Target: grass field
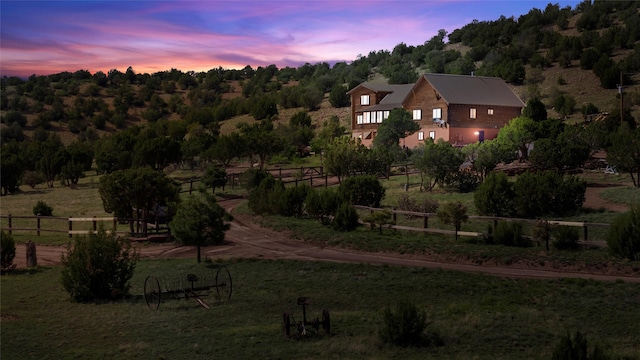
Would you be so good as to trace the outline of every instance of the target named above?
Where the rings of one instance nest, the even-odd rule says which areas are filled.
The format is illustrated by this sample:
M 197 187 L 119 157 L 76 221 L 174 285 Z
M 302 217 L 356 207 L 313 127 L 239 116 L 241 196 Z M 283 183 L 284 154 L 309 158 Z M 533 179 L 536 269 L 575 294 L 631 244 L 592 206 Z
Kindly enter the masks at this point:
M 197 359 L 338 359 L 549 359 L 561 335 L 577 331 L 586 334 L 590 346 L 599 345 L 613 355 L 631 359 L 640 359 L 640 287 L 632 284 L 583 280 L 511 280 L 488 276 L 415 268 L 287 261 L 233 261 L 228 265 L 233 279 L 233 296 L 229 302 L 217 305 L 210 296 L 203 299 L 213 306 L 207 311 L 191 300 L 169 300 L 161 304 L 158 310 L 149 310 L 140 296 L 145 277 L 204 271 L 204 267 L 191 259 L 178 260 L 145 260 L 139 262 L 132 280 L 132 298 L 117 302 L 81 304 L 71 302 L 60 284 L 60 267 L 41 267 L 1 277 L 2 359 Z M 435 332 L 445 341 L 443 346 L 420 348 L 400 348 L 382 344 L 376 335 L 383 323 L 381 313 L 388 306 L 393 306 L 401 300 L 410 301 L 426 312 L 429 324 L 427 331 Z M 332 335 L 310 335 L 302 339 L 285 339 L 282 335 L 282 313 L 289 310 L 297 320 L 301 317 L 301 309 L 294 304 L 298 296 L 309 296 L 308 318 L 319 317 L 324 308 L 330 311 Z

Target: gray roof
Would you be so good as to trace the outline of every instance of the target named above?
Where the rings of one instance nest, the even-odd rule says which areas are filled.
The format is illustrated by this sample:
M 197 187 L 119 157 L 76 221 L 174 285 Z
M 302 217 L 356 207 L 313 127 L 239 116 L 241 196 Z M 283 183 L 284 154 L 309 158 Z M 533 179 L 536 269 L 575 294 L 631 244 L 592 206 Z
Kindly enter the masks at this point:
M 474 76 L 443 74 L 424 74 L 423 76 L 433 87 L 448 104 L 484 105 L 495 106 L 524 107 L 525 105 L 521 100 L 502 79 L 495 77 Z
M 403 108 L 402 104 L 415 84 L 386 84 L 365 82 L 359 85 L 359 86 L 348 92 L 349 93 L 359 87 L 364 87 L 377 93 L 380 92 L 388 92 L 388 94 L 377 104 L 368 108 L 367 111 L 373 111 L 392 110 L 396 108 Z

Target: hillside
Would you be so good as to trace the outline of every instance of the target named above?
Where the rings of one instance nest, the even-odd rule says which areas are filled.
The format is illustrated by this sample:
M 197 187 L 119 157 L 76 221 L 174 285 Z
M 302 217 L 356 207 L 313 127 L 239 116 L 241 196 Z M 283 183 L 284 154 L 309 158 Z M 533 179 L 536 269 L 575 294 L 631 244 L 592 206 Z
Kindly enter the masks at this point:
M 277 104 L 277 114 L 270 117 L 276 124 L 287 124 L 292 115 L 307 110 L 317 131 L 324 122 L 335 115 L 348 130 L 350 113 L 349 106 L 334 107 L 329 102 L 330 90 L 337 86 L 348 89 L 363 81 L 398 83 L 412 83 L 418 74 L 429 72 L 446 72 L 504 77 L 523 102 L 538 96 L 545 105 L 550 118 L 563 118 L 572 123 L 583 121 L 582 107 L 593 105 L 600 112 L 614 112 L 620 110 L 620 99 L 615 85 L 604 88 L 602 76 L 582 65 L 584 52 L 605 47 L 611 71 L 625 71 L 624 104 L 636 121 L 640 120 L 640 73 L 637 69 L 640 47 L 637 20 L 640 8 L 635 2 L 607 2 L 568 10 L 550 6 L 542 12 L 536 9 L 518 19 L 501 18 L 493 22 L 472 23 L 449 34 L 449 43 L 441 33 L 416 48 L 400 44 L 392 50 L 373 52 L 350 63 L 326 64 L 306 64 L 296 69 L 288 68 L 278 69 L 275 65 L 237 70 L 213 69 L 205 73 L 183 73 L 174 69 L 153 74 L 137 74 L 131 67 L 124 72 L 114 69 L 107 74 L 101 73 L 92 74 L 82 70 L 44 76 L 32 76 L 28 80 L 3 77 L 1 106 L 3 140 L 31 140 L 42 136 L 43 129 L 58 134 L 66 145 L 77 139 L 102 137 L 128 127 L 166 121 L 183 121 L 192 129 L 195 121 L 204 127 L 216 122 L 223 134 L 235 131 L 238 124 L 255 122 L 254 108 L 262 99 Z M 559 95 L 569 98 L 576 103 L 569 113 L 562 114 L 553 107 Z M 592 25 L 584 19 L 596 15 L 609 20 Z M 522 67 L 523 74 L 515 76 L 504 68 Z M 203 109 L 208 113 L 207 118 L 195 119 L 193 113 Z M 497 41 L 490 35 L 497 32 L 502 34 Z M 530 40 L 534 35 L 537 43 L 533 46 Z M 628 40 L 621 43 L 620 36 Z

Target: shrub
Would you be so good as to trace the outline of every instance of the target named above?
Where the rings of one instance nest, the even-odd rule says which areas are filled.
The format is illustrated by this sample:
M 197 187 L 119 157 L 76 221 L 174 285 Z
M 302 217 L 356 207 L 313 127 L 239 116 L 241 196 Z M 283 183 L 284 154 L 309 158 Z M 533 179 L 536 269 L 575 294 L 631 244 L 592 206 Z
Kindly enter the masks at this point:
M 130 287 L 129 281 L 133 275 L 138 257 L 138 253 L 127 239 L 119 237 L 112 233 L 107 233 L 102 227 L 97 233 L 86 236 L 77 236 L 72 244 L 67 244 L 67 253 L 62 255 L 62 263 L 63 267 L 61 281 L 64 288 L 75 301 L 88 301 L 100 299 L 112 299 L 121 297 L 128 294 Z
M 402 301 L 397 304 L 395 310 L 388 307 L 383 311 L 383 325 L 379 330 L 379 334 L 380 340 L 384 343 L 396 345 L 405 347 L 410 346 L 418 346 L 441 345 L 441 341 L 437 334 L 426 334 L 425 331 L 428 325 L 425 312 L 420 310 L 413 304 L 406 301 Z
M 278 213 L 284 216 L 293 216 L 297 218 L 301 218 L 303 216 L 305 208 L 304 205 L 306 198 L 309 193 L 311 188 L 306 184 L 303 184 L 293 187 L 286 188 L 282 197 L 279 202 L 280 206 Z
M 271 202 L 273 198 L 277 199 L 280 194 L 273 194 L 284 192 L 284 184 L 280 181 L 276 181 L 274 177 L 267 173 L 266 177 L 262 179 L 258 186 L 252 189 L 249 194 L 248 203 L 249 208 L 256 214 L 261 215 L 266 213 L 271 214 L 276 214 L 279 206 L 279 204 Z
M 573 337 L 568 333 L 560 338 L 554 349 L 552 357 L 553 360 L 600 360 L 611 359 L 597 344 L 590 353 L 588 350 L 587 338 L 579 332 L 576 332 Z
M 251 190 L 257 187 L 262 181 L 264 179 L 268 177 L 273 177 L 269 172 L 255 168 L 250 168 L 241 174 L 240 178 L 240 182 L 244 185 L 247 190 Z
M 370 175 L 359 175 L 346 178 L 339 187 L 338 191 L 342 198 L 354 205 L 360 205 L 374 207 L 379 207 L 381 201 L 385 194 L 385 189 L 381 184 L 377 177 Z
M 33 189 L 39 184 L 41 184 L 45 182 L 46 181 L 46 177 L 40 172 L 32 170 L 28 170 L 24 172 L 22 180 L 23 182 L 24 183 L 28 185 Z
M 338 206 L 332 225 L 334 230 L 341 231 L 351 231 L 356 229 L 359 225 L 358 219 L 358 215 L 356 209 L 349 203 L 344 202 Z
M 12 267 L 15 256 L 16 251 L 15 242 L 11 234 L 4 231 L 0 232 L 1 262 L 1 269 L 8 269 Z
M 553 230 L 554 235 L 553 248 L 560 250 L 575 250 L 579 248 L 578 240 L 580 236 L 578 230 L 574 227 L 560 226 Z
M 497 244 L 501 244 L 507 246 L 527 247 L 530 246 L 530 242 L 523 235 L 523 227 L 521 223 L 513 222 L 500 222 L 493 231 L 493 242 Z
M 612 254 L 634 261 L 640 261 L 640 204 L 635 204 L 630 211 L 617 216 L 610 226 L 606 237 L 608 248 Z
M 452 174 L 447 180 L 449 186 L 456 188 L 459 192 L 464 193 L 469 193 L 475 191 L 478 187 L 480 183 L 480 178 L 475 174 L 471 172 L 467 171 L 459 171 Z
M 478 189 L 474 194 L 474 203 L 476 208 L 481 215 L 508 216 L 514 213 L 514 207 L 513 200 L 515 196 L 512 185 L 505 174 L 501 172 L 493 172 L 488 175 L 483 183 L 479 185 Z
M 330 188 L 322 189 L 318 190 L 311 188 L 305 200 L 305 207 L 307 212 L 310 217 L 318 219 L 323 225 L 329 225 L 332 221 L 340 202 L 336 191 Z
M 458 236 L 457 233 L 460 229 L 462 223 L 468 221 L 467 208 L 460 202 L 449 202 L 444 205 L 437 213 L 438 219 L 444 224 L 453 225 L 455 229 L 456 233 L 456 240 Z
M 39 215 L 42 216 L 52 216 L 53 208 L 49 206 L 43 201 L 38 201 L 37 205 L 33 208 L 33 214 L 37 216 Z

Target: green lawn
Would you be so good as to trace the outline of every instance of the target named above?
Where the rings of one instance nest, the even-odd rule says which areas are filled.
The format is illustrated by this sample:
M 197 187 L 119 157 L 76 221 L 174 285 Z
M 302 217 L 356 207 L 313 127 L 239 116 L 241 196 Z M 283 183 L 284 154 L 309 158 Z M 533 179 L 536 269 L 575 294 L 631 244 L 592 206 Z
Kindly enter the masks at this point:
M 190 300 L 167 300 L 156 311 L 148 309 L 140 297 L 145 277 L 151 275 L 161 277 L 207 270 L 192 259 L 179 260 L 145 260 L 138 263 L 132 283 L 134 296 L 126 301 L 83 304 L 72 303 L 60 284 L 60 267 L 43 267 L 1 276 L 2 359 L 192 359 L 259 359 L 274 358 L 337 359 L 549 359 L 560 335 L 577 331 L 586 334 L 590 346 L 599 345 L 613 355 L 634 359 L 640 358 L 640 287 L 634 284 L 585 280 L 516 280 L 480 275 L 418 268 L 287 261 L 233 261 L 229 264 L 234 286 L 233 296 L 229 302 L 217 305 L 210 296 L 203 299 L 214 305 L 207 311 Z M 376 333 L 383 323 L 381 313 L 386 306 L 394 306 L 399 300 L 408 300 L 426 312 L 430 331 L 437 332 L 444 341 L 444 346 L 429 348 L 399 348 L 381 344 Z M 301 340 L 282 338 L 282 312 L 290 311 L 296 320 L 301 318 L 301 310 L 295 303 L 298 296 L 309 296 L 308 318 L 319 317 L 324 308 L 330 311 L 333 336 L 311 335 Z

